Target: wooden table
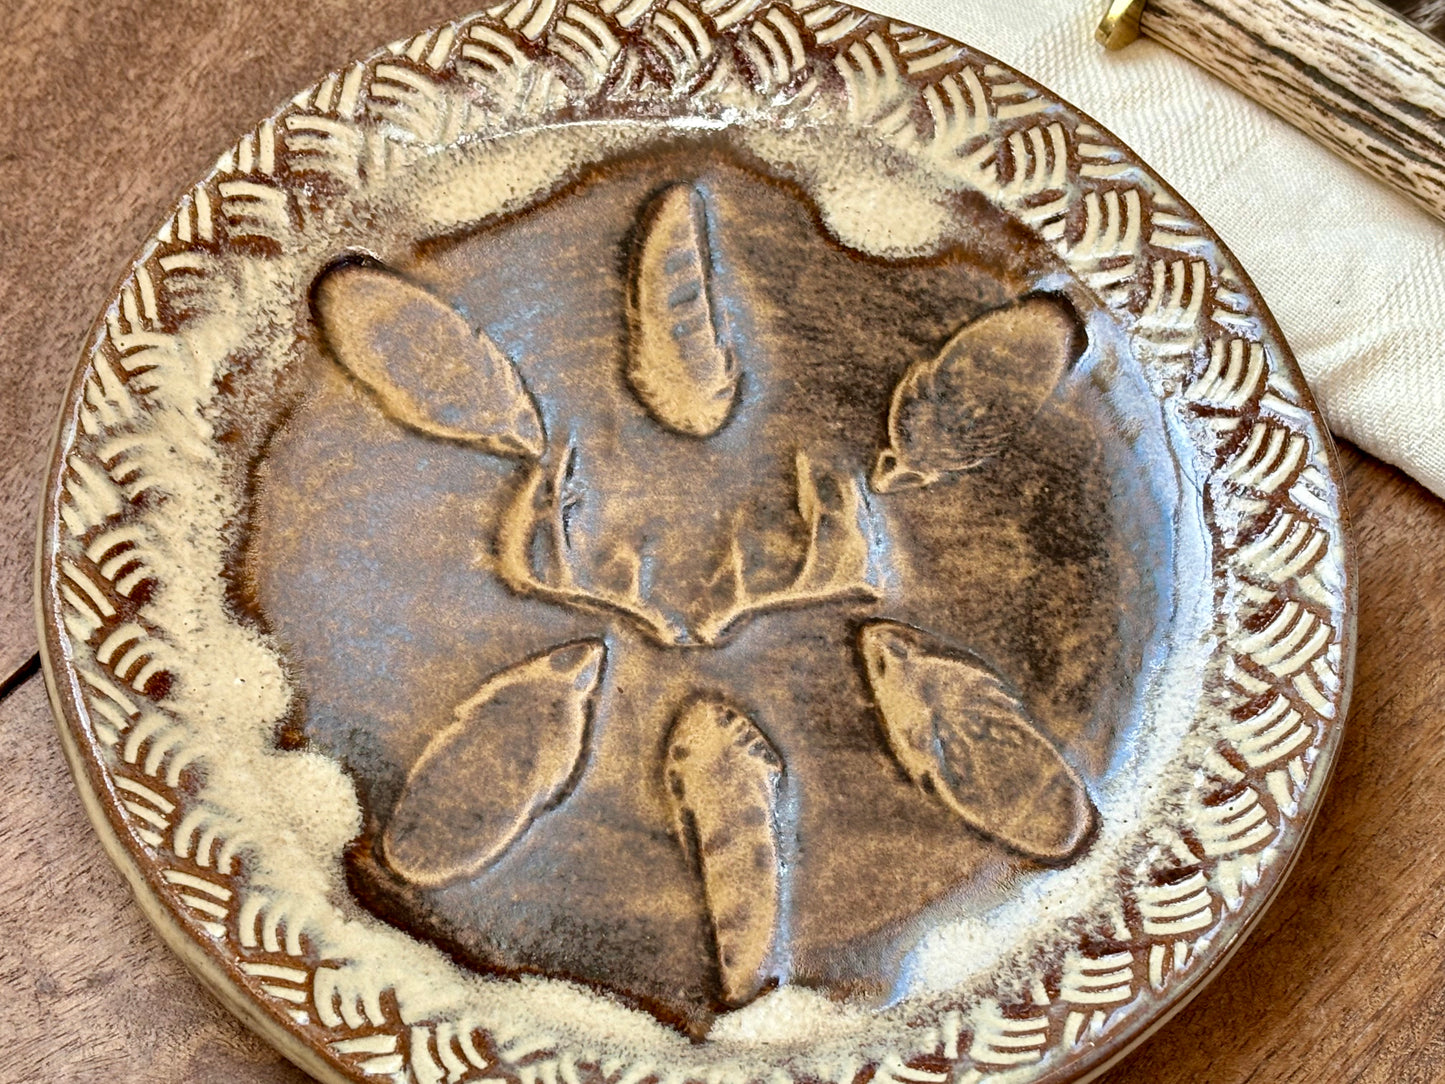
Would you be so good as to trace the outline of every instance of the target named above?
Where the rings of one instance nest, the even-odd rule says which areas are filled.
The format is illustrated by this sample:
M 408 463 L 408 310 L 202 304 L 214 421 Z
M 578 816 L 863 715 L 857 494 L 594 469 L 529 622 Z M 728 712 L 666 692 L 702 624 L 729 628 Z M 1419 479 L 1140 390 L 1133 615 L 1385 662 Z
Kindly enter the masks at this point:
M 174 0 L 166 5 L 130 0 L 102 4 L 25 0 L 0 17 L 6 88 L 0 109 L 0 558 L 0 744 L 9 755 L 0 816 L 0 1079 L 115 1084 L 294 1082 L 307 1079 L 254 1038 L 191 979 L 146 924 L 89 828 L 58 749 L 34 660 L 29 564 L 39 478 L 63 388 L 92 318 L 110 296 L 115 277 L 169 206 L 181 182 L 201 175 L 229 139 L 326 68 L 451 13 L 449 0 L 317 0 Z M 1445 681 L 1436 660 L 1445 656 L 1445 505 L 1401 475 L 1350 449 L 1344 449 L 1360 565 L 1360 647 L 1354 706 L 1335 782 L 1297 871 L 1255 935 L 1205 993 L 1128 1062 L 1105 1078 L 1109 1084 L 1326 1084 L 1445 1081 Z

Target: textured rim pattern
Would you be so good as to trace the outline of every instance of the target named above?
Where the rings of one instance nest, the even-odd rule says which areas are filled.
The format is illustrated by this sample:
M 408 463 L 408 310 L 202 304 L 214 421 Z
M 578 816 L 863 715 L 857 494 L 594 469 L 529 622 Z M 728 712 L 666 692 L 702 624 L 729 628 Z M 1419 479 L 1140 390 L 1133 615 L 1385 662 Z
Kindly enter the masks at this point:
M 1073 947 L 1037 956 L 1031 982 L 955 1003 L 918 1020 L 907 1049 L 840 1069 L 833 1079 L 970 1084 L 1001 1071 L 1020 1081 L 1084 1074 L 1144 1029 L 1198 980 L 1262 910 L 1306 831 L 1336 749 L 1351 665 L 1353 608 L 1332 452 L 1287 349 L 1241 273 L 1199 219 L 1114 139 L 1021 77 L 964 46 L 836 3 L 741 0 L 519 0 L 404 41 L 323 80 L 244 137 L 186 197 L 136 262 L 98 328 L 70 398 L 47 502 L 41 563 L 48 671 L 76 764 L 143 886 L 189 940 L 263 1011 L 262 1028 L 290 1052 L 311 1044 L 326 1059 L 305 1064 L 336 1079 L 636 1083 L 689 1079 L 686 1067 L 622 1063 L 487 1030 L 467 1019 L 409 1018 L 382 986 L 352 982 L 342 962 L 317 956 L 304 915 L 251 885 L 243 869 L 257 842 L 206 798 L 192 778 L 212 767 L 170 694 L 178 684 L 203 684 L 204 649 L 187 646 L 156 585 L 189 559 L 184 539 L 168 539 L 163 526 L 177 468 L 211 471 L 216 372 L 183 333 L 190 298 L 246 293 L 234 269 L 275 260 L 327 225 L 327 206 L 443 149 L 539 125 L 614 118 L 695 116 L 719 125 L 747 115 L 845 118 L 988 200 L 1046 240 L 1127 332 L 1136 355 L 1194 446 L 1219 618 L 1183 786 L 1169 797 L 1178 825 L 1143 842 L 1111 905 L 1067 922 Z M 187 413 L 191 440 L 182 446 L 156 428 L 156 411 Z

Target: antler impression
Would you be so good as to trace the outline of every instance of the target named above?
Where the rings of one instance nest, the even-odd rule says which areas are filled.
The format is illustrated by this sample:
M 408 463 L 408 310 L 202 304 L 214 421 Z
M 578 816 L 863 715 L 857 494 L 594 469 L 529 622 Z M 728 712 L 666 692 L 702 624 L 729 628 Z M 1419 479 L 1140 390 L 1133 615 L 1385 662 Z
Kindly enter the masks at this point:
M 817 605 L 838 601 L 876 601 L 882 597 L 881 534 L 862 479 L 828 474 L 820 485 L 806 454 L 797 454 L 797 512 L 808 529 L 808 539 L 791 582 L 781 589 L 757 589 L 748 570 L 740 533 L 736 533 L 713 582 L 732 581 L 731 599 L 691 623 L 652 604 L 642 582 L 642 555 L 620 549 L 617 555 L 634 569 L 626 592 L 593 586 L 578 569 L 566 524 L 567 509 L 582 498 L 573 483 L 576 454 L 572 449 L 555 469 L 533 463 L 500 520 L 498 534 L 498 572 L 513 590 L 559 603 L 629 616 L 662 643 L 672 646 L 714 646 L 746 616 L 775 609 Z

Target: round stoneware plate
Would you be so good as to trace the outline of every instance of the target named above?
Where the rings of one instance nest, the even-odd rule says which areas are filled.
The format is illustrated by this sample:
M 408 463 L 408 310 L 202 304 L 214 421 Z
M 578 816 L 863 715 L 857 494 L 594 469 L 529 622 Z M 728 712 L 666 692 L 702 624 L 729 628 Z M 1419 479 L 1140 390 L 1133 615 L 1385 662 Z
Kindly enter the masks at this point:
M 1287 347 L 1248 280 L 1203 222 L 1112 136 L 1029 80 L 961 44 L 835 3 L 740 0 L 518 0 L 396 43 L 308 88 L 228 150 L 149 241 L 96 326 L 64 411 L 47 493 L 40 557 L 45 666 L 65 745 L 92 819 L 149 915 L 195 971 L 270 1041 L 322 1081 L 643 1083 L 1079 1081 L 1118 1058 L 1199 989 L 1256 921 L 1299 851 L 1338 748 L 1352 656 L 1352 588 L 1332 449 Z

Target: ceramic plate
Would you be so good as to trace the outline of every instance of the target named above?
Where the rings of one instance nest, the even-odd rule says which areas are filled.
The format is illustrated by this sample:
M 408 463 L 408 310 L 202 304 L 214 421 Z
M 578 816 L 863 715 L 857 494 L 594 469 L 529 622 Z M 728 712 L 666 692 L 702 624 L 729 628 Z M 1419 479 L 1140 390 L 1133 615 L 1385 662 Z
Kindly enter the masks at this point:
M 393 44 L 304 91 L 225 153 L 148 242 L 97 325 L 65 407 L 44 510 L 40 586 L 46 674 L 71 764 L 96 827 L 163 935 L 223 1000 L 321 1081 L 953 1083 L 1086 1080 L 1123 1054 L 1202 986 L 1261 914 L 1299 850 L 1333 763 L 1350 679 L 1353 603 L 1333 452 L 1289 351 L 1246 276 L 1204 223 L 1115 138 L 1032 82 L 964 45 L 833 2 L 518 0 Z

